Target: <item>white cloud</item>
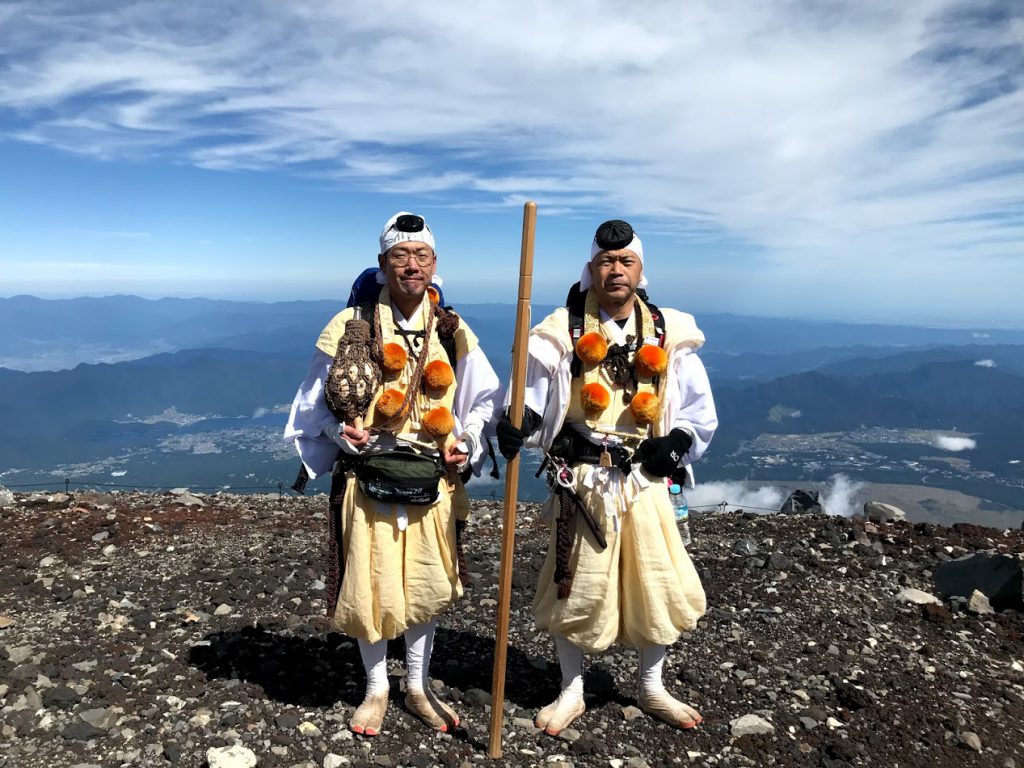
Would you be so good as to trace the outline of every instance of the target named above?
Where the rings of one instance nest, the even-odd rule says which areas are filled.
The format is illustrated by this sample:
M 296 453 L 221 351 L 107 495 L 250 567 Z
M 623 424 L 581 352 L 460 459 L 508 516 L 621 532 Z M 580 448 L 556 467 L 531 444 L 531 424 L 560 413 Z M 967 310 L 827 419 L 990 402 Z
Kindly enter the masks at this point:
M 699 483 L 695 489 L 685 491 L 690 507 L 705 512 L 713 511 L 710 507 L 717 507 L 724 501 L 728 510 L 740 509 L 765 513 L 779 511 L 791 492 L 769 484 L 756 487 L 753 482 L 726 481 L 722 482 Z M 825 513 L 850 517 L 857 511 L 858 507 L 854 500 L 856 496 L 864 487 L 864 483 L 852 480 L 847 475 L 835 474 L 820 490 Z M 808 481 L 804 487 L 809 490 L 817 489 L 818 483 Z
M 994 360 L 990 359 L 982 359 L 975 362 L 976 366 L 987 368 L 993 368 L 998 367 Z
M 756 511 L 778 511 L 787 497 L 787 493 L 776 487 L 766 486 L 751 488 L 744 482 L 710 482 L 708 483 L 698 483 L 696 488 L 685 491 L 689 506 L 694 509 L 705 507 L 700 511 L 712 511 L 707 508 L 726 502 L 729 510 L 740 508 Z
M 765 258 L 766 270 L 750 273 L 759 291 L 774 289 L 761 279 L 766 271 L 791 290 L 817 286 L 822 275 L 846 274 L 852 292 L 870 288 L 895 307 L 906 301 L 908 286 L 927 298 L 945 294 L 954 283 L 966 300 L 988 297 L 992 286 L 1012 285 L 1020 274 L 1024 229 L 1017 214 L 1023 202 L 1024 108 L 1019 69 L 1024 21 L 1010 2 L 982 7 L 957 0 L 768 4 L 753 2 L 564 2 L 417 4 L 397 0 L 197 3 L 145 0 L 128 5 L 66 0 L 26 0 L 4 6 L 0 21 L 0 135 L 106 158 L 170 158 L 213 169 L 289 170 L 379 191 L 432 196 L 438 202 L 484 210 L 518 205 L 528 195 L 549 212 L 611 211 L 645 218 L 649 228 L 685 236 L 694 244 L 742 242 Z
M 828 514 L 851 517 L 859 511 L 859 506 L 854 500 L 856 496 L 864 487 L 864 483 L 852 480 L 847 476 L 840 473 L 831 477 L 829 483 L 822 492 L 823 502 L 823 507 Z
M 943 450 L 954 452 L 959 452 L 965 450 L 970 450 L 976 448 L 977 442 L 972 438 L 943 435 L 937 435 L 934 441 L 935 446 Z

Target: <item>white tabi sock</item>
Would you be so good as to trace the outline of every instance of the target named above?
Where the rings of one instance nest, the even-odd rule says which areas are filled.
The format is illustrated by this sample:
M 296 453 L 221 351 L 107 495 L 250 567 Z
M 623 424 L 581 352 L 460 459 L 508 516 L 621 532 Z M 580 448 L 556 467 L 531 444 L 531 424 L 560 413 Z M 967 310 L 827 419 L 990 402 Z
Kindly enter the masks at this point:
M 366 695 L 370 696 L 389 693 L 389 686 L 386 661 L 387 649 L 387 640 L 382 639 L 375 643 L 371 643 L 359 637 L 358 644 L 367 679 Z
M 638 648 L 640 671 L 640 691 L 642 696 L 649 697 L 664 691 L 663 674 L 663 665 L 666 653 L 666 645 L 651 645 Z
M 575 698 L 582 699 L 584 690 L 583 673 L 583 651 L 565 638 L 557 635 L 554 638 L 561 668 L 562 679 L 560 699 L 569 698 Z
M 437 622 L 436 618 L 427 623 L 410 626 L 405 632 L 407 677 L 406 681 L 407 691 L 425 691 L 428 685 L 429 667 Z

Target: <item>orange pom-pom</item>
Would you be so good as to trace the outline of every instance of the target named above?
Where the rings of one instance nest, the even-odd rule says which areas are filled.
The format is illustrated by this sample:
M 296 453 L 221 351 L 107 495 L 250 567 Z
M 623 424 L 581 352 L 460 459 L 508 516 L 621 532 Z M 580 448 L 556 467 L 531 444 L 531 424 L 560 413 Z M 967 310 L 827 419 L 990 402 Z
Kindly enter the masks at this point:
M 647 378 L 662 374 L 667 369 L 668 355 L 661 347 L 653 345 L 644 345 L 637 352 L 635 360 L 635 365 L 637 372 L 640 377 Z
M 636 422 L 645 425 L 653 423 L 659 417 L 660 407 L 660 400 L 657 395 L 649 392 L 638 392 L 632 399 L 630 403 L 630 409 Z
M 428 299 L 431 304 L 439 304 L 440 300 L 440 294 L 436 287 L 429 285 L 426 291 Z
M 383 357 L 382 364 L 384 369 L 390 373 L 396 373 L 401 371 L 405 368 L 408 358 L 406 350 L 400 345 L 393 342 L 385 344 L 383 348 Z
M 594 382 L 583 386 L 580 391 L 580 396 L 581 404 L 585 412 L 591 416 L 597 415 L 606 409 L 610 403 L 611 396 L 607 389 L 599 383 Z
M 434 360 L 427 364 L 423 371 L 423 380 L 427 387 L 431 389 L 445 389 L 453 383 L 454 379 L 454 373 L 452 368 L 447 362 L 440 360 Z
M 604 360 L 607 355 L 608 349 L 608 345 L 605 339 L 601 334 L 594 332 L 584 334 L 577 342 L 576 347 L 576 352 L 580 359 L 586 364 L 590 365 L 598 363 Z
M 395 389 L 386 389 L 378 399 L 376 404 L 376 408 L 379 413 L 386 418 L 390 418 L 396 415 L 403 406 L 405 402 L 405 396 L 402 391 Z
M 436 438 L 443 438 L 450 434 L 454 428 L 454 418 L 450 410 L 444 407 L 439 407 L 431 410 L 424 415 L 422 420 L 422 424 L 425 430 L 431 435 Z

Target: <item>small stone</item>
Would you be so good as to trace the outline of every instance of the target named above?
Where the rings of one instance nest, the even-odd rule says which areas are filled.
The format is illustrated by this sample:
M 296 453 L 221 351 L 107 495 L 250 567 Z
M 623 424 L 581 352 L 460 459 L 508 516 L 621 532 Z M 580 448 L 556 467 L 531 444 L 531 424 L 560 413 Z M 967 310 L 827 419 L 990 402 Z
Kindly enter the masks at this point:
M 572 728 L 564 728 L 558 733 L 557 737 L 565 741 L 572 742 L 578 741 L 582 735 L 580 731 Z
M 69 724 L 63 731 L 63 737 L 68 740 L 73 741 L 88 741 L 105 735 L 106 731 L 81 720 L 76 720 Z
M 758 548 L 755 542 L 748 539 L 742 539 L 734 542 L 731 548 L 733 553 L 747 557 L 756 555 L 758 552 Z
M 102 554 L 106 557 L 110 557 L 116 552 L 118 548 L 113 544 L 109 544 L 102 548 Z
M 921 590 L 913 588 L 905 588 L 896 595 L 897 602 L 921 605 L 932 604 L 941 605 L 941 601 L 935 596 Z
M 993 614 L 995 612 L 987 596 L 979 590 L 974 590 L 971 595 L 967 605 L 967 610 L 972 613 L 978 615 Z
M 101 542 L 107 539 L 110 535 L 108 531 L 102 531 L 95 534 L 90 538 L 94 542 Z
M 299 724 L 298 729 L 299 733 L 307 737 L 315 738 L 322 737 L 323 735 L 320 729 L 313 723 L 308 721 L 305 721 Z
M 960 744 L 974 751 L 978 752 L 982 752 L 982 745 L 979 737 L 976 733 L 969 731 L 964 731 L 959 734 L 959 740 Z
M 213 747 L 207 750 L 206 757 L 210 768 L 255 768 L 257 761 L 256 755 L 249 749 L 238 744 L 225 747 Z
M 490 693 L 478 688 L 470 688 L 464 693 L 464 698 L 471 706 L 480 707 L 490 706 L 492 702 L 492 697 Z
M 112 708 L 85 710 L 78 715 L 82 720 L 97 728 L 106 730 L 114 726 L 118 718 L 119 712 L 118 708 L 110 707 Z
M 34 649 L 30 646 L 21 646 L 7 647 L 8 659 L 11 663 L 17 665 L 29 659 L 34 653 Z
M 292 731 L 299 727 L 300 720 L 297 714 L 286 712 L 275 716 L 275 723 L 277 727 L 284 731 Z
M 341 756 L 333 753 L 329 753 L 325 755 L 323 762 L 323 768 L 340 768 L 343 766 L 350 764 L 350 760 L 346 757 Z
M 774 726 L 770 723 L 759 716 L 754 714 L 747 714 L 730 721 L 730 730 L 733 737 L 738 738 L 747 735 L 769 734 L 774 732 Z
M 0 615 L 0 629 L 5 629 L 16 624 L 15 620 L 5 615 Z
M 631 722 L 642 716 L 643 712 L 636 706 L 628 705 L 630 706 L 624 706 L 621 711 L 623 719 L 627 722 Z
M 218 605 L 214 612 L 214 616 L 223 616 L 232 614 L 233 609 L 231 606 L 225 603 L 220 603 L 222 604 Z
M 812 718 L 806 717 L 800 717 L 799 719 L 801 723 L 807 731 L 811 731 L 818 726 L 818 722 Z
M 42 695 L 42 701 L 43 705 L 49 708 L 68 709 L 72 708 L 82 698 L 79 694 L 71 688 L 64 686 L 57 686 L 44 691 Z

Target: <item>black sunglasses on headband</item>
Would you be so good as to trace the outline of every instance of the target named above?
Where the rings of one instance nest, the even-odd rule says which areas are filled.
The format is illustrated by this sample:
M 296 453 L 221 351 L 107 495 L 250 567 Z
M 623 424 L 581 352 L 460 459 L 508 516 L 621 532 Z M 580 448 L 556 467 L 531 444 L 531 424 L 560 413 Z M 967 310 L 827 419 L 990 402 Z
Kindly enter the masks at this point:
M 397 218 L 392 227 L 395 230 L 408 233 L 419 232 L 423 230 L 425 226 L 425 222 L 423 217 L 413 214 L 403 214 Z

